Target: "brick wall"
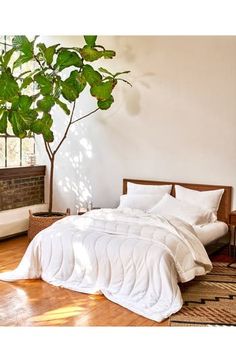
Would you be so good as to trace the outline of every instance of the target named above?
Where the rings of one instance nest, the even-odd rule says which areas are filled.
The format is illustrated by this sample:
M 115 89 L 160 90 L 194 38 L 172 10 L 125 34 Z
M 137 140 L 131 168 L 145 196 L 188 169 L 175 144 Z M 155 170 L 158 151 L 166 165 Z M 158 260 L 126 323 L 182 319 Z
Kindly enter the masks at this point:
M 26 167 L 8 168 L 0 169 L 0 210 L 6 210 L 35 204 L 39 204 L 44 202 L 44 186 L 45 166 L 34 166 L 32 167 Z

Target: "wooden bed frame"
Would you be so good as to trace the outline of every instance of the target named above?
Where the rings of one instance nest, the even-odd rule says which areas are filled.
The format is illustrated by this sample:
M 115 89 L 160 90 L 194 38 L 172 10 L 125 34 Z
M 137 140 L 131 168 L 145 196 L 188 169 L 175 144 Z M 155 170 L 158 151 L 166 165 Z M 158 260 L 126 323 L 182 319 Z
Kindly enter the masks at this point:
M 218 220 L 224 222 L 229 225 L 229 215 L 231 211 L 232 193 L 232 186 L 213 185 L 197 184 L 186 183 L 171 181 L 157 181 L 147 180 L 127 179 L 123 179 L 123 194 L 127 194 L 127 184 L 128 182 L 146 185 L 163 185 L 172 184 L 171 196 L 175 196 L 175 190 L 174 185 L 179 185 L 191 189 L 199 191 L 207 191 L 219 189 L 223 189 L 225 190 L 220 203 L 217 215 Z M 230 228 L 229 233 L 225 236 L 219 239 L 213 241 L 205 247 L 209 255 L 223 247 L 229 244 L 230 240 Z

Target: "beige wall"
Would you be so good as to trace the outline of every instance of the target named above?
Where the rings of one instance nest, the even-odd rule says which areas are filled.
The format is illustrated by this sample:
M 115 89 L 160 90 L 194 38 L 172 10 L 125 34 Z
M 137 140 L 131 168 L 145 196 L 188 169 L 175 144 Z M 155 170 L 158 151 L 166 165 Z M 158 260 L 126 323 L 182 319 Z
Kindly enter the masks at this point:
M 56 181 L 56 197 L 55 208 L 74 207 L 78 200 L 78 195 L 91 196 L 96 206 L 109 207 L 117 206 L 122 187 L 122 177 L 183 181 L 197 183 L 222 184 L 236 186 L 236 37 L 150 36 L 105 36 L 98 39 L 107 48 L 115 49 L 117 53 L 115 60 L 106 63 L 113 70 L 132 70 L 128 78 L 134 87 L 121 84 L 115 93 L 115 103 L 109 111 L 96 113 L 71 131 L 69 142 L 62 148 L 57 160 Z M 74 45 L 81 44 L 81 37 L 52 37 L 44 38 L 45 41 L 60 42 L 66 45 Z M 83 113 L 94 108 L 85 95 L 81 99 L 77 112 Z M 56 133 L 60 135 L 61 131 L 58 127 Z M 234 198 L 234 207 L 236 207 L 236 198 Z

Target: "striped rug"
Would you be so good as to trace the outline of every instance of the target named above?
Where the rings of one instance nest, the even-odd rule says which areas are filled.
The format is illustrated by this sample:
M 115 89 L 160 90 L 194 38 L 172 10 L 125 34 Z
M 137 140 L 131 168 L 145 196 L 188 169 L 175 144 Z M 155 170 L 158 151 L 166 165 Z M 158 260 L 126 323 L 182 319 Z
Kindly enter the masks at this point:
M 184 302 L 182 309 L 177 313 L 170 317 L 170 326 L 236 326 L 236 268 L 227 267 L 228 263 L 214 262 L 212 271 L 205 276 L 197 277 L 192 281 L 180 285 L 181 290 Z

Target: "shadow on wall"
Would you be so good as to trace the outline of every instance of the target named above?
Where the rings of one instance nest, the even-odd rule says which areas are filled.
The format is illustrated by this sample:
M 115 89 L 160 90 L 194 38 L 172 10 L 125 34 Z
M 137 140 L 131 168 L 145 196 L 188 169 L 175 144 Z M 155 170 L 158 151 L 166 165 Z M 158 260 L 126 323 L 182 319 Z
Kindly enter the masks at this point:
M 130 77 L 130 81 L 132 85 L 132 91 L 130 91 L 129 87 L 122 87 L 123 99 L 122 101 L 125 106 L 126 110 L 129 115 L 134 116 L 138 115 L 141 111 L 142 105 L 141 107 L 142 92 L 146 91 L 150 92 L 150 97 L 154 95 L 151 92 L 151 86 L 149 85 L 153 83 L 150 78 L 156 77 L 157 73 L 148 70 L 143 73 L 143 71 L 139 75 L 137 72 L 138 69 L 137 64 L 137 57 L 139 57 L 139 54 L 136 49 L 137 43 L 144 42 L 147 44 L 146 37 L 137 37 L 115 36 L 114 39 L 115 46 L 119 49 L 118 53 L 123 66 L 131 70 Z M 150 49 L 150 53 L 154 50 Z M 136 65 L 134 68 L 134 64 Z
M 126 108 L 127 113 L 132 116 L 138 115 L 141 111 L 141 98 L 142 98 L 141 94 L 145 91 L 149 91 L 151 97 L 151 90 L 150 81 L 148 81 L 148 78 L 156 76 L 156 74 L 152 72 L 150 72 L 131 78 L 132 88 L 132 92 L 128 87 L 124 87 L 122 88 L 123 94 L 123 101 Z

